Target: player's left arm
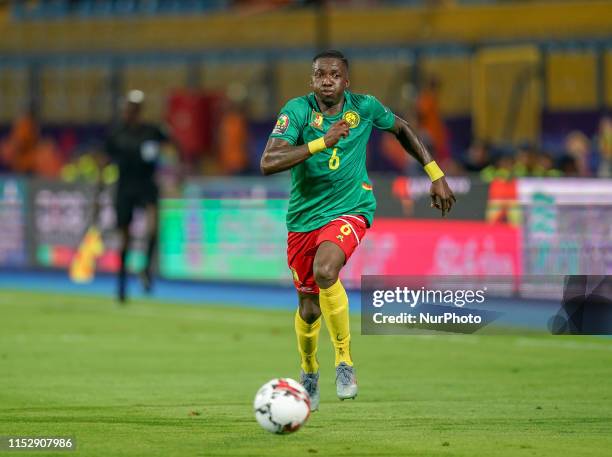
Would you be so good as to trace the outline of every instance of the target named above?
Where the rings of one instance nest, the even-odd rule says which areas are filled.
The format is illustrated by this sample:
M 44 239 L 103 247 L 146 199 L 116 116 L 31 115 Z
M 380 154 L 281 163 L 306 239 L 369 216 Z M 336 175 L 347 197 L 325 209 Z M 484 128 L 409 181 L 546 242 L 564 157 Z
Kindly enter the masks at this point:
M 456 199 L 453 193 L 445 179 L 444 174 L 434 160 L 431 154 L 407 122 L 396 115 L 395 120 L 392 127 L 388 131 L 396 136 L 396 137 L 405 150 L 417 160 L 425 169 L 432 181 L 430 190 L 431 202 L 431 206 L 440 209 L 443 217 L 450 211 Z

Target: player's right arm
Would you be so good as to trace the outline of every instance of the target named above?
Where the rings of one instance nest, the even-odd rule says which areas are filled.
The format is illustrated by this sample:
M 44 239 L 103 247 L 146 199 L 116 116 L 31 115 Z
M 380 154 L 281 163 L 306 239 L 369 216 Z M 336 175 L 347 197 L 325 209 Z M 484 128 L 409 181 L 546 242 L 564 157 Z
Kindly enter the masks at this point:
M 263 175 L 268 175 L 287 170 L 311 157 L 312 155 L 325 149 L 335 146 L 341 138 L 348 136 L 349 132 L 349 126 L 346 121 L 340 120 L 332 125 L 323 137 L 324 143 L 323 148 L 319 150 L 310 143 L 296 146 L 290 143 L 287 139 L 271 136 L 268 141 L 261 159 L 260 168 Z M 278 128 L 278 123 L 276 129 Z
M 298 146 L 294 146 L 285 140 L 278 138 L 269 138 L 260 162 L 260 168 L 263 175 L 268 175 L 280 172 L 288 169 L 308 159 L 311 155 L 307 144 Z

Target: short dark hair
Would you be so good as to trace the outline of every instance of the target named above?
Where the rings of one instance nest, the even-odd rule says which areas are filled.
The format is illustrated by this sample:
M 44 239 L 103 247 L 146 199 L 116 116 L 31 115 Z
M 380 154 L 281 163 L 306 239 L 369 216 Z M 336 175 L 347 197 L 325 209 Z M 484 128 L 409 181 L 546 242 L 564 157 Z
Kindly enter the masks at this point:
M 341 52 L 337 50 L 327 50 L 319 53 L 312 59 L 313 65 L 318 59 L 325 58 L 333 58 L 341 60 L 343 62 L 347 69 L 349 68 L 349 63 L 347 59 L 342 52 Z

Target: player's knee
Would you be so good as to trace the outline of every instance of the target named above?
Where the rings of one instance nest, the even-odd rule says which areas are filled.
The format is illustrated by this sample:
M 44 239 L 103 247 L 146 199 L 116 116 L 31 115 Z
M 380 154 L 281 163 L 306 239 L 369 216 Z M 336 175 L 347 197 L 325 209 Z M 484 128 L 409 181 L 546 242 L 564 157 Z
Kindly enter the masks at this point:
M 317 320 L 321 314 L 320 308 L 318 302 L 315 298 L 317 296 L 308 296 L 304 295 L 300 297 L 299 308 L 299 312 L 300 316 L 306 323 L 311 324 Z
M 320 309 L 312 307 L 313 308 L 300 308 L 300 316 L 304 322 L 308 324 L 312 324 L 313 323 L 320 317 L 321 313 Z
M 320 288 L 329 288 L 337 281 L 339 272 L 334 266 L 328 263 L 322 263 L 322 264 L 314 266 L 314 272 L 315 280 L 317 284 Z

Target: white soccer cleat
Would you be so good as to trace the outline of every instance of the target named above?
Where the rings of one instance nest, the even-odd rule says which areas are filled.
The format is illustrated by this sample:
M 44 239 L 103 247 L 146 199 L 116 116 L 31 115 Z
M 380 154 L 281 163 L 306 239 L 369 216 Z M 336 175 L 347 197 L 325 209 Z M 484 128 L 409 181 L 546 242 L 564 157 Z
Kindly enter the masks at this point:
M 310 410 L 314 411 L 318 410 L 320 401 L 319 378 L 319 372 L 313 373 L 305 373 L 302 369 L 300 378 L 300 382 L 308 393 L 310 397 Z
M 336 368 L 336 385 L 337 395 L 340 400 L 353 399 L 357 396 L 358 390 L 354 367 L 342 361 Z

